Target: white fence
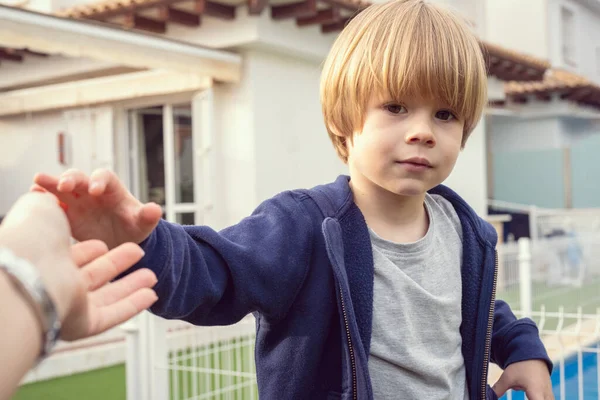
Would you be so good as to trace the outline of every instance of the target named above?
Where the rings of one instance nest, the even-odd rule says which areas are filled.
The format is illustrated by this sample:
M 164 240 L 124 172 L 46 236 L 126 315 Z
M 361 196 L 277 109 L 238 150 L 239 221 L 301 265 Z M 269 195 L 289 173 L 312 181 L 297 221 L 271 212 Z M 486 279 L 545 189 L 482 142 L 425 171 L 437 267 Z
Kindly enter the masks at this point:
M 543 308 L 539 311 L 535 311 L 529 316 L 534 319 L 538 325 L 543 341 L 554 364 L 554 369 L 552 377 L 554 395 L 557 400 L 589 400 L 600 399 L 600 310 L 595 314 L 583 314 L 580 306 L 576 313 L 566 313 L 562 307 L 556 312 L 548 312 Z M 499 377 L 502 372 L 496 367 L 491 365 L 489 383 L 493 384 Z M 517 400 L 525 398 L 522 392 L 509 391 L 505 397 L 508 400 Z
M 561 305 L 568 312 L 573 313 L 580 305 L 586 314 L 595 313 L 600 304 L 600 234 L 577 237 L 541 239 L 531 242 L 526 238 L 520 239 L 518 243 L 507 243 L 498 246 L 499 265 L 497 287 L 497 297 L 508 302 L 514 310 L 518 310 L 528 315 L 534 310 L 539 310 L 543 304 L 547 310 L 557 311 Z
M 562 209 L 554 209 L 514 203 L 496 200 L 488 200 L 488 205 L 494 210 L 499 212 L 516 213 L 528 215 L 529 221 L 529 237 L 534 241 L 558 234 L 583 236 L 600 234 L 600 208 L 594 208 L 582 209 L 578 208 Z
M 517 316 L 531 317 L 537 324 L 549 354 L 555 365 L 553 376 L 554 392 L 557 399 L 599 399 L 600 387 L 600 253 L 600 235 L 592 234 L 579 237 L 561 237 L 531 241 L 525 237 L 518 242 L 498 245 L 499 264 L 498 269 L 497 298 L 507 301 Z M 490 383 L 495 382 L 501 372 L 496 368 L 490 368 Z M 524 398 L 522 393 L 508 392 L 506 399 L 516 400 Z
M 255 333 L 255 317 L 248 316 L 235 325 L 214 327 L 197 327 L 181 321 L 168 321 L 146 313 L 133 322 L 128 332 L 127 391 L 127 400 L 211 400 L 258 399 L 254 355 Z

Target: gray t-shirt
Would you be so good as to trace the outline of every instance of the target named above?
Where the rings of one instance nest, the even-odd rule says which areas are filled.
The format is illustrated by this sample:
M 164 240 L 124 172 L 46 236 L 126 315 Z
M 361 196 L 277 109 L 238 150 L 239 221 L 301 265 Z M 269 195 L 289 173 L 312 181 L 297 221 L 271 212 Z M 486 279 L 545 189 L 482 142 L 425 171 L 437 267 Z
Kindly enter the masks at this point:
M 461 273 L 462 245 L 462 230 L 459 219 L 452 205 L 440 196 L 426 194 L 425 205 L 430 220 L 428 233 L 415 243 L 401 244 L 384 240 L 371 230 L 375 273 L 374 282 L 374 306 L 372 336 L 369 365 L 375 399 L 454 399 L 468 399 L 464 362 L 461 350 L 462 341 L 460 333 L 462 288 Z

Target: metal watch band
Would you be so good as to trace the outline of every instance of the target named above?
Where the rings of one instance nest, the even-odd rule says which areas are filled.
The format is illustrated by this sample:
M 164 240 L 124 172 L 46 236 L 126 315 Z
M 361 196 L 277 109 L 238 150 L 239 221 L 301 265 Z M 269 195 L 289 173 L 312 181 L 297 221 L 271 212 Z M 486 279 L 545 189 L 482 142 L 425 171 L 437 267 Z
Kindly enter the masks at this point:
M 60 332 L 60 323 L 54 303 L 47 292 L 37 268 L 31 264 L 28 260 L 18 257 L 9 249 L 0 247 L 0 270 L 4 270 L 7 274 L 9 278 L 17 287 L 34 311 L 42 329 L 42 347 L 38 362 L 50 352 L 58 339 Z

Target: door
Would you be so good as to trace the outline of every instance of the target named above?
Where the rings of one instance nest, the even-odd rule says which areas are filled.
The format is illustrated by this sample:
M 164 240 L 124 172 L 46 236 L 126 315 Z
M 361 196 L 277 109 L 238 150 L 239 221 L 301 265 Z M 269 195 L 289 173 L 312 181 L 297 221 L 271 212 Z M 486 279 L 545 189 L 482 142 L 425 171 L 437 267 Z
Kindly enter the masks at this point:
M 188 103 L 166 104 L 129 110 L 131 192 L 143 202 L 155 202 L 163 208 L 163 218 L 169 221 L 187 225 L 206 223 L 205 213 L 212 208 L 211 193 L 214 161 L 212 131 L 212 94 L 210 90 L 198 94 Z

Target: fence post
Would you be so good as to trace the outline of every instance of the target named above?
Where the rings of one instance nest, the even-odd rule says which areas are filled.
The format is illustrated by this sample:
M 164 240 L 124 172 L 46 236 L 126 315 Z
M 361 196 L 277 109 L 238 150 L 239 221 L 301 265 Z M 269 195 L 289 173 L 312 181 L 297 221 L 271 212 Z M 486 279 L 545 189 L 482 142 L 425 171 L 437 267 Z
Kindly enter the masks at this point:
M 169 398 L 169 388 L 168 349 L 166 335 L 166 322 L 146 311 L 121 326 L 126 333 L 126 386 L 127 400 L 164 400 Z
M 143 346 L 143 316 L 139 315 L 134 318 L 121 325 L 121 329 L 126 333 L 126 362 L 125 366 L 126 372 L 126 400 L 140 400 L 144 399 L 145 370 L 144 365 L 147 364 L 147 358 Z
M 538 211 L 536 206 L 534 205 L 533 205 L 529 207 L 529 235 L 532 241 L 536 241 L 537 240 L 539 235 L 538 222 Z
M 169 362 L 168 352 L 167 333 L 168 326 L 167 321 L 159 317 L 153 315 L 149 315 L 148 324 L 149 332 L 149 346 L 146 350 L 148 355 L 149 367 L 149 377 L 151 390 L 150 395 L 146 398 L 154 400 L 164 400 L 169 399 L 169 370 L 168 366 Z
M 532 258 L 531 249 L 531 242 L 529 238 L 523 237 L 518 240 L 518 253 L 519 271 L 520 303 L 522 317 L 526 317 L 530 318 L 532 314 L 532 280 L 531 271 L 532 267 L 531 262 Z

